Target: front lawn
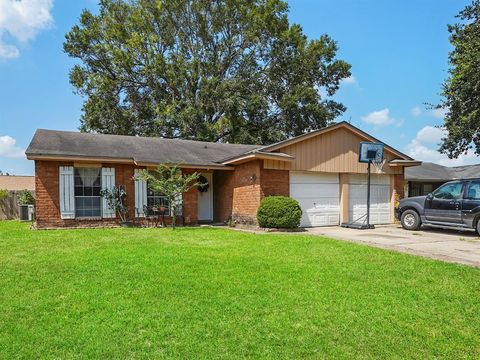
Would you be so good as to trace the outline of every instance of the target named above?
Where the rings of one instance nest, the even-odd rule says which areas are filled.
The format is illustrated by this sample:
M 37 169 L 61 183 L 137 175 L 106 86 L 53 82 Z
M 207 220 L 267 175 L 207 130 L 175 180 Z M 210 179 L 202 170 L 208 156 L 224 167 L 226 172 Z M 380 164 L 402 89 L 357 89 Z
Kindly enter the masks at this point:
M 275 234 L 256 235 L 221 229 L 195 228 L 166 229 L 123 229 L 32 231 L 27 224 L 0 221 L 0 359 L 67 358 L 289 358 L 480 358 L 480 271 L 476 269 L 314 236 Z

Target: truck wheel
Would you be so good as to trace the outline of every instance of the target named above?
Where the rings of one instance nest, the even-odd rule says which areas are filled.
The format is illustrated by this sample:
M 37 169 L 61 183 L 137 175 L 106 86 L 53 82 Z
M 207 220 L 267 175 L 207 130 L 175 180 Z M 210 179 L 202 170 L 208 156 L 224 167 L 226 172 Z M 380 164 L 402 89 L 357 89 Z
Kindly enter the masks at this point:
M 421 222 L 419 214 L 414 210 L 407 210 L 402 213 L 401 218 L 401 224 L 404 229 L 409 230 L 416 230 L 420 228 Z

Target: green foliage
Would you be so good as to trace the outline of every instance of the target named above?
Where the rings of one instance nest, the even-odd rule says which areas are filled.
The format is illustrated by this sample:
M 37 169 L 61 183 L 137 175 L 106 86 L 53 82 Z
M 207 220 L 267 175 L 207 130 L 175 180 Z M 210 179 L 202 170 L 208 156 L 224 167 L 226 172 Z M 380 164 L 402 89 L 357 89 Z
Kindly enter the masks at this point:
M 35 205 L 35 198 L 33 195 L 31 191 L 27 190 L 21 190 L 23 191 L 19 191 L 17 195 L 17 200 L 19 205 Z
M 172 219 L 172 227 L 175 228 L 176 224 L 176 219 L 181 202 L 178 200 L 182 198 L 182 194 L 194 187 L 199 186 L 198 180 L 200 175 L 196 172 L 192 173 L 183 173 L 176 165 L 170 164 L 160 164 L 154 171 L 141 170 L 136 179 L 145 180 L 153 190 L 164 195 L 167 199 L 171 207 Z
M 10 191 L 5 189 L 0 189 L 0 202 L 4 199 L 9 195 Z
M 453 49 L 448 56 L 450 65 L 449 76 L 444 82 L 442 91 L 443 101 L 437 108 L 444 108 L 447 112 L 444 120 L 444 124 L 448 134 L 442 141 L 440 151 L 446 154 L 451 158 L 456 158 L 473 147 L 476 154 L 480 156 L 480 0 L 475 0 L 456 16 L 462 21 L 449 27 L 450 39 Z
M 345 110 L 345 106 L 330 99 L 337 90 L 342 79 L 350 76 L 350 65 L 336 58 L 337 44 L 326 34 L 315 40 L 308 40 L 299 25 L 288 23 L 288 5 L 280 0 L 220 0 L 216 1 L 176 0 L 155 1 L 151 0 L 102 0 L 98 16 L 85 9 L 81 14 L 79 24 L 74 26 L 66 36 L 64 51 L 79 62 L 70 71 L 70 81 L 80 95 L 85 97 L 81 122 L 81 131 L 149 136 L 177 137 L 197 140 L 267 144 L 314 129 L 326 126 Z M 324 92 L 330 97 L 321 98 Z
M 257 219 L 260 226 L 266 228 L 296 228 L 299 226 L 302 213 L 300 206 L 297 201 L 289 197 L 281 196 L 268 196 L 262 200 L 257 211 Z
M 114 213 L 118 213 L 120 217 L 122 222 L 127 222 L 128 206 L 124 203 L 127 195 L 124 184 L 119 186 L 115 186 L 110 189 L 103 189 L 100 193 L 101 196 L 106 199 L 108 206 L 116 212 Z

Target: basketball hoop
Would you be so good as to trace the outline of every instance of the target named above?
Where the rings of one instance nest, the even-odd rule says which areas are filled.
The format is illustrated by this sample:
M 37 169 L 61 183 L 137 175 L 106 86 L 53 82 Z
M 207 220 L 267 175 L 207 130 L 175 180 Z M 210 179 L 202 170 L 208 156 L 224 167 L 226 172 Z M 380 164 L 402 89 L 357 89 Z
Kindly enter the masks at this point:
M 384 151 L 384 143 L 363 142 L 359 142 L 359 162 L 368 164 L 367 169 L 367 197 L 366 195 L 367 210 L 366 214 L 348 223 L 341 224 L 342 227 L 361 229 L 373 229 L 375 226 L 370 224 L 370 199 L 371 177 L 371 166 L 373 163 L 377 174 L 382 173 L 382 169 L 385 162 L 383 157 Z
M 382 170 L 385 163 L 386 163 L 386 159 L 384 159 L 380 161 L 374 160 L 372 160 L 372 164 L 374 165 L 376 174 L 382 174 L 383 172 Z

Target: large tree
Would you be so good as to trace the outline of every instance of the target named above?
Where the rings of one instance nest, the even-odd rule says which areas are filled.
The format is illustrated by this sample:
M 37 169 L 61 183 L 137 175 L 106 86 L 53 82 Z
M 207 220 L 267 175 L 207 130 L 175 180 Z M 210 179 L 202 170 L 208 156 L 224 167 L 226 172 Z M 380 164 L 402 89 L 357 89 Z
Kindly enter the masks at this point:
M 448 132 L 441 145 L 440 150 L 451 158 L 455 158 L 473 148 L 476 154 L 480 155 L 480 0 L 475 0 L 456 16 L 461 20 L 456 24 L 449 26 L 450 38 L 453 49 L 449 55 L 450 68 L 448 77 L 443 84 L 443 102 L 438 106 L 446 110 L 445 127 Z
M 81 61 L 71 69 L 70 80 L 77 92 L 85 97 L 80 130 L 120 134 L 172 137 L 213 141 L 253 143 L 269 143 L 326 126 L 345 110 L 344 106 L 328 97 L 335 93 L 342 79 L 350 76 L 350 65 L 336 58 L 337 44 L 326 34 L 315 40 L 308 40 L 299 25 L 288 23 L 288 5 L 280 0 L 101 0 L 98 16 L 85 9 L 82 13 L 79 25 L 74 26 L 66 36 L 64 50 L 71 56 Z

